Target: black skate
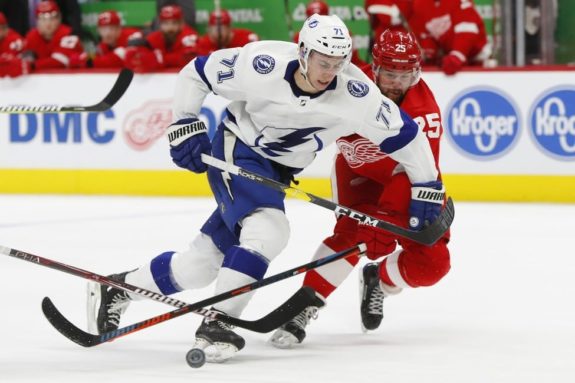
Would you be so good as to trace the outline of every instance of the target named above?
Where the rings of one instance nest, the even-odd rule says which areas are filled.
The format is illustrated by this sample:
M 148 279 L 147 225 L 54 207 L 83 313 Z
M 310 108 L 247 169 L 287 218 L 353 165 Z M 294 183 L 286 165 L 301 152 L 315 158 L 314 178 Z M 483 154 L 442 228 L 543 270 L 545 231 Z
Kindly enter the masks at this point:
M 380 325 L 383 318 L 383 300 L 385 295 L 380 285 L 380 281 L 378 269 L 379 264 L 375 263 L 369 263 L 365 265 L 360 273 L 361 308 L 360 308 L 362 327 L 364 331 L 377 329 Z
M 89 283 L 88 286 L 87 312 L 88 316 L 88 330 L 93 333 L 101 334 L 118 329 L 121 316 L 126 310 L 131 300 L 127 292 L 116 288 L 96 283 Z M 127 272 L 119 274 L 110 275 L 109 278 L 118 281 L 124 282 Z
M 207 362 L 216 363 L 221 363 L 231 358 L 240 350 L 244 348 L 245 344 L 245 339 L 231 330 L 235 327 L 219 320 L 204 318 L 196 333 L 196 340 L 193 348 L 198 348 L 203 350 L 205 354 Z M 211 310 L 218 311 L 213 309 Z
M 310 323 L 311 319 L 317 319 L 319 308 L 323 307 L 326 303 L 317 296 L 313 306 L 308 306 L 294 318 L 286 323 L 276 330 L 270 339 L 270 343 L 275 347 L 284 349 L 292 347 L 297 344 L 302 343 L 306 336 L 305 327 Z

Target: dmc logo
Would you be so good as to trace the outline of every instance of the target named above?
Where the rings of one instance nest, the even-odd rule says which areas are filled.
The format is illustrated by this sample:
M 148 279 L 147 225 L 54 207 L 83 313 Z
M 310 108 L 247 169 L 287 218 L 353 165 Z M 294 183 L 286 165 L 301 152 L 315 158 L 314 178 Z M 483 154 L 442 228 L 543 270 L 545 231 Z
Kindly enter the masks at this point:
M 493 159 L 506 153 L 517 141 L 520 123 L 518 110 L 511 102 L 509 98 L 496 89 L 477 89 L 475 90 L 468 90 L 458 96 L 448 107 L 447 128 L 448 136 L 458 149 L 465 154 L 486 159 Z
M 571 160 L 575 159 L 575 89 L 554 89 L 546 93 L 537 100 L 532 109 L 530 115 L 530 132 L 532 137 L 540 148 L 547 154 L 563 159 Z

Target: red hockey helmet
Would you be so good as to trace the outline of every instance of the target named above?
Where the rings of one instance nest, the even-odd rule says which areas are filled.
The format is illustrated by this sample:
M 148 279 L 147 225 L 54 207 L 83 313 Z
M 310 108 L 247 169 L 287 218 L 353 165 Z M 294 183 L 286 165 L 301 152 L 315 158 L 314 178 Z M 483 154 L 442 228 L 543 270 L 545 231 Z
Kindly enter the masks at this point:
M 230 15 L 228 11 L 224 9 L 220 9 L 219 15 L 217 11 L 210 12 L 209 20 L 208 24 L 211 26 L 217 25 L 218 23 L 218 16 L 219 18 L 219 24 L 222 25 L 231 25 L 232 20 Z
M 329 13 L 329 6 L 323 1 L 319 0 L 316 0 L 309 2 L 306 8 L 306 14 L 308 18 L 314 14 L 324 15 L 328 15 Z
M 121 20 L 119 15 L 116 11 L 112 10 L 108 10 L 110 11 L 105 11 L 99 14 L 98 17 L 97 25 L 100 26 L 107 26 L 109 25 L 118 26 L 121 24 Z
M 182 10 L 179 6 L 175 5 L 167 5 L 163 7 L 162 7 L 159 14 L 159 18 L 161 21 L 170 20 L 183 20 L 183 14 Z
M 394 28 L 385 30 L 378 38 L 372 49 L 373 63 L 374 68 L 378 68 L 382 67 L 387 69 L 398 70 L 417 70 L 420 68 L 421 56 L 421 52 L 414 35 L 402 29 Z
M 60 10 L 57 4 L 53 1 L 43 1 L 39 3 L 38 4 L 36 8 L 36 16 L 39 17 L 51 17 L 55 16 L 60 13 Z

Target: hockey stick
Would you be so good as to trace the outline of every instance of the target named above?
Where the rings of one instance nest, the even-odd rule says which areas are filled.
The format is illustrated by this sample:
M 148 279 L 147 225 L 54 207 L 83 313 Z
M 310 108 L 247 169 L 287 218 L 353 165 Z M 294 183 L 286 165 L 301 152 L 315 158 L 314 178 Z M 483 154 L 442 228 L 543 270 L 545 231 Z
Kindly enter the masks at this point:
M 55 105 L 35 106 L 20 105 L 4 106 L 0 106 L 0 113 L 13 114 L 49 113 L 68 112 L 102 112 L 111 108 L 123 95 L 129 86 L 133 78 L 133 73 L 130 69 L 123 68 L 119 74 L 111 90 L 102 101 L 94 105 L 88 106 L 59 106 Z
M 442 237 L 449 228 L 454 218 L 454 206 L 451 198 L 449 197 L 445 207 L 437 219 L 430 225 L 419 231 L 413 231 L 373 217 L 311 194 L 290 186 L 241 168 L 208 155 L 202 154 L 202 161 L 206 164 L 237 176 L 243 177 L 264 185 L 284 193 L 289 196 L 307 201 L 359 221 L 360 223 L 376 227 L 410 240 L 429 246 L 433 244 Z
M 363 255 L 366 249 L 364 243 L 351 248 L 274 275 L 244 286 L 228 291 L 195 303 L 189 304 L 167 296 L 136 287 L 126 283 L 115 281 L 103 276 L 39 256 L 6 247 L 0 245 L 0 253 L 43 266 L 51 268 L 103 284 L 141 295 L 145 297 L 178 307 L 178 309 L 128 326 L 99 335 L 90 334 L 80 329 L 65 318 L 47 296 L 42 302 L 42 309 L 46 317 L 56 330 L 69 339 L 84 347 L 91 347 L 158 324 L 191 312 L 256 332 L 266 333 L 275 329 L 294 317 L 313 302 L 315 295 L 312 289 L 301 289 L 279 307 L 264 317 L 254 321 L 248 321 L 230 317 L 219 312 L 202 308 L 207 306 L 257 289 L 347 257 Z

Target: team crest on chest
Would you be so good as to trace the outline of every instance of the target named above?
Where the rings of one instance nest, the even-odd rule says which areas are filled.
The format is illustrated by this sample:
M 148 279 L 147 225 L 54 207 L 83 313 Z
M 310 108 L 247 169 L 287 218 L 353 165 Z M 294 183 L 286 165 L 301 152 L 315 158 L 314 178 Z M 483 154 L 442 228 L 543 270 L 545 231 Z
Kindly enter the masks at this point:
M 351 142 L 344 140 L 337 140 L 337 146 L 351 168 L 356 168 L 366 163 L 373 163 L 387 157 L 387 154 L 383 153 L 378 146 L 374 144 L 370 141 L 364 138 L 360 138 Z
M 347 84 L 347 88 L 351 95 L 355 97 L 362 97 L 366 96 L 369 92 L 369 86 L 365 83 L 360 81 L 354 80 L 350 80 Z
M 268 55 L 259 55 L 254 58 L 253 62 L 253 66 L 256 71 L 257 72 L 261 74 L 267 74 L 271 72 L 274 68 L 275 66 L 275 59 L 272 57 Z

